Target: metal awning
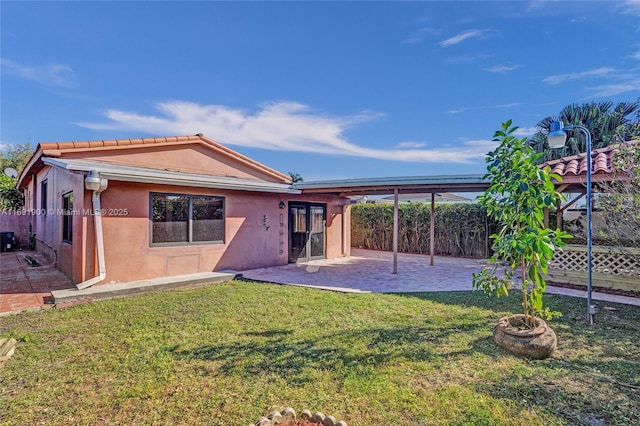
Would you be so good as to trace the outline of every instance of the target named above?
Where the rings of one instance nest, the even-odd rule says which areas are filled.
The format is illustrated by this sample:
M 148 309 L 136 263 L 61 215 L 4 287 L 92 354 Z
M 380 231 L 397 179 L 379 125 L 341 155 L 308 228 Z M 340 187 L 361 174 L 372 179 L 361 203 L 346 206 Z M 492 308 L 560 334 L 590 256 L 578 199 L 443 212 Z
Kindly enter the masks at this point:
M 395 190 L 403 194 L 419 193 L 484 192 L 490 185 L 490 181 L 484 179 L 484 175 L 479 174 L 471 175 L 448 175 L 401 177 L 388 177 L 333 180 L 295 183 L 293 187 L 300 190 L 304 193 L 328 193 L 345 196 L 393 194 Z

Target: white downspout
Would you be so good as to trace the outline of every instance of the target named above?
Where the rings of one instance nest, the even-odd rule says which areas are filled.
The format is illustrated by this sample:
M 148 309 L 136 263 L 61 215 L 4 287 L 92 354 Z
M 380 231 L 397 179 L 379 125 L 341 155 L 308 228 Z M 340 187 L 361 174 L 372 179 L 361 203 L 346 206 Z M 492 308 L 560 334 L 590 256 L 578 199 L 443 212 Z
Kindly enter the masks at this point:
M 348 252 L 347 245 L 347 213 L 348 205 L 343 205 L 342 218 L 342 230 L 343 244 L 342 242 L 343 250 L 343 254 L 342 252 L 343 257 L 346 257 Z
M 104 245 L 102 224 L 100 195 L 107 187 L 108 183 L 106 179 L 101 179 L 98 172 L 94 171 L 90 171 L 88 175 L 85 179 L 85 188 L 93 191 L 92 199 L 96 245 L 99 275 L 93 278 L 76 285 L 77 289 L 81 290 L 89 287 L 105 279 L 106 277 L 106 269 L 104 253 Z

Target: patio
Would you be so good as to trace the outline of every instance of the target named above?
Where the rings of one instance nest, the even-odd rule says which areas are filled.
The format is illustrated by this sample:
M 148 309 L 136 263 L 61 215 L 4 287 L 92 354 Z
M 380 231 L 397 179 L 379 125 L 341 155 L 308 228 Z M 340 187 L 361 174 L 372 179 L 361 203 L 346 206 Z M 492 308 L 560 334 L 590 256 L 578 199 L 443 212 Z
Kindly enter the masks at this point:
M 51 295 L 51 291 L 55 290 L 75 288 L 69 279 L 52 264 L 47 261 L 44 257 L 32 251 L 15 251 L 0 253 L 0 316 L 28 310 L 38 310 L 54 306 Z M 24 259 L 28 254 L 39 262 L 41 266 L 33 267 Z
M 393 275 L 393 252 L 387 252 L 352 248 L 350 257 L 335 259 L 327 259 L 240 272 L 247 279 L 283 284 L 303 286 L 346 292 L 400 293 L 419 292 L 472 291 L 471 281 L 472 273 L 478 272 L 488 264 L 485 260 L 477 259 L 436 256 L 433 267 L 429 265 L 429 255 L 410 254 L 402 253 L 398 254 L 398 273 Z M 640 298 L 593 292 L 593 300 L 621 303 L 640 306 Z M 548 286 L 547 293 L 586 298 L 586 291 L 560 287 Z
M 398 273 L 393 275 L 393 253 L 352 248 L 352 256 L 338 259 L 327 259 L 251 270 L 241 271 L 243 277 L 252 280 L 291 285 L 311 287 L 335 291 L 357 293 L 400 293 L 456 291 L 471 291 L 471 274 L 479 271 L 487 264 L 485 260 L 436 256 L 434 266 L 429 266 L 429 256 L 425 255 L 399 253 L 398 258 Z M 44 258 L 36 253 L 27 251 L 4 252 L 0 256 L 0 316 L 27 310 L 38 310 L 55 306 L 51 291 L 75 289 L 71 281 Z M 593 300 L 622 303 L 640 306 L 640 298 L 629 297 L 593 292 Z M 546 292 L 584 298 L 586 291 L 549 286 Z M 38 267 L 32 267 L 25 260 L 25 255 L 31 255 L 42 264 Z M 137 291 L 128 288 L 128 292 L 137 294 L 158 289 L 139 287 Z M 101 290 L 107 290 L 106 286 L 95 286 Z M 174 277 L 178 282 L 183 277 Z M 122 296 L 119 292 L 112 297 Z M 101 298 L 109 298 L 108 293 Z M 184 286 L 194 285 L 189 283 Z

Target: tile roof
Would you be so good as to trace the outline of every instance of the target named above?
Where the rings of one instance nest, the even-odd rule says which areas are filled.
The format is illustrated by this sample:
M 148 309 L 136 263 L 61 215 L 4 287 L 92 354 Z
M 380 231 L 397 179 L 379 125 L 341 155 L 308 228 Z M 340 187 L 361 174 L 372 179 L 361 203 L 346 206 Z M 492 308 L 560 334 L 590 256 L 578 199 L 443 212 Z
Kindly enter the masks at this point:
M 213 140 L 200 133 L 195 135 L 127 139 L 66 142 L 45 142 L 39 143 L 37 148 L 31 156 L 20 175 L 17 185 L 22 188 L 25 182 L 29 180 L 31 172 L 39 170 L 42 166 L 41 157 L 60 157 L 70 153 L 78 153 L 92 151 L 100 151 L 123 150 L 141 148 L 146 146 L 200 144 L 220 154 L 225 155 L 266 174 L 283 183 L 291 182 L 289 176 L 256 161 Z
M 565 157 L 547 162 L 541 165 L 542 167 L 546 166 L 550 166 L 551 172 L 559 175 L 563 177 L 570 176 L 586 175 L 588 164 L 585 152 L 577 155 Z M 612 174 L 615 170 L 615 166 L 614 159 L 619 150 L 617 145 L 611 145 L 603 148 L 592 150 L 592 174 Z M 627 143 L 637 144 L 640 141 L 632 141 Z
M 60 151 L 101 148 L 119 147 L 139 145 L 195 142 L 199 142 L 204 139 L 203 135 L 199 134 L 197 135 L 164 137 L 144 138 L 126 139 L 110 140 L 88 141 L 64 142 L 44 142 L 39 144 L 43 151 Z

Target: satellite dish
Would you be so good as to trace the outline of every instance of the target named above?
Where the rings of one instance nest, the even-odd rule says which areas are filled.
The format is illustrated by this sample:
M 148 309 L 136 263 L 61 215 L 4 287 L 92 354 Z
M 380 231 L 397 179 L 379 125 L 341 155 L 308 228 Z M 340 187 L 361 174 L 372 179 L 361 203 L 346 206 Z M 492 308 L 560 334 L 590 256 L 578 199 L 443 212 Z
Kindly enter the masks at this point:
M 4 169 L 5 176 L 6 175 L 11 178 L 17 178 L 18 174 L 18 173 L 15 168 L 8 167 Z

